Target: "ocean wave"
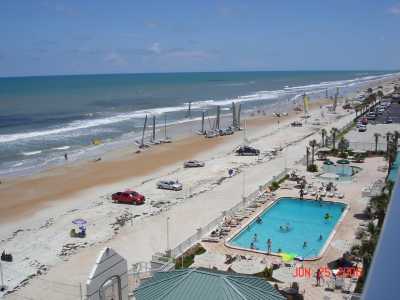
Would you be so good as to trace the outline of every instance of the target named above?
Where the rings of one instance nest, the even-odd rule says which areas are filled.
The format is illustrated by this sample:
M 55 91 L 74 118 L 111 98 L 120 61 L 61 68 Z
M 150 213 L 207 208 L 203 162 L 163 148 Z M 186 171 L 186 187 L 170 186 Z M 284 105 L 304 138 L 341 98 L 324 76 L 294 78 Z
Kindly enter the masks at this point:
M 20 153 L 25 156 L 31 156 L 36 155 L 42 153 L 42 150 L 38 150 L 36 151 L 24 152 Z

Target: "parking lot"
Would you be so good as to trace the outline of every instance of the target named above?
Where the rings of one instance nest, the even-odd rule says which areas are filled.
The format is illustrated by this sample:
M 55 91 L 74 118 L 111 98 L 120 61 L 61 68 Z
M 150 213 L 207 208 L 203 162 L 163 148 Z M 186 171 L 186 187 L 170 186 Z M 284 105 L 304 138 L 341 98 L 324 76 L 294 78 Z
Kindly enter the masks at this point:
M 378 114 L 375 120 L 368 120 L 367 130 L 364 132 L 359 132 L 358 128 L 353 128 L 346 136 L 350 143 L 350 148 L 357 150 L 366 150 L 375 151 L 375 133 L 380 134 L 378 141 L 378 150 L 386 150 L 386 133 L 389 132 L 400 131 L 400 105 L 397 101 L 393 101 L 390 107 L 385 110 L 382 114 Z M 389 115 L 392 120 L 392 123 L 385 123 Z

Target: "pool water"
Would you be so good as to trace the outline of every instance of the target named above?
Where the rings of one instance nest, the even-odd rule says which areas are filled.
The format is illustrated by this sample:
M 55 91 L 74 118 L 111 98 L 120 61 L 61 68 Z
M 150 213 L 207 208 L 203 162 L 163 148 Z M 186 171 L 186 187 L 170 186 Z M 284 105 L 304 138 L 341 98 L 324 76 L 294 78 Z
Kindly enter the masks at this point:
M 361 168 L 354 166 L 345 165 L 341 165 L 337 164 L 339 165 L 323 165 L 322 168 L 324 172 L 329 173 L 337 174 L 337 175 L 345 177 L 350 177 L 358 173 L 361 169 Z
M 312 200 L 302 200 L 295 198 L 284 197 L 277 200 L 275 204 L 271 207 L 266 209 L 260 216 L 262 223 L 257 223 L 255 220 L 230 240 L 228 244 L 242 248 L 250 249 L 250 246 L 254 239 L 254 235 L 257 234 L 257 239 L 255 243 L 256 250 L 267 251 L 267 239 L 271 239 L 272 243 L 271 252 L 278 253 L 279 248 L 283 253 L 292 253 L 305 259 L 319 256 L 322 249 L 329 237 L 336 224 L 344 212 L 346 205 L 342 203 L 329 202 L 325 201 L 320 202 Z M 288 223 L 289 227 L 289 231 L 281 230 L 280 226 L 284 226 Z M 330 216 L 328 220 L 324 220 L 327 213 Z M 303 247 L 305 241 L 307 245 Z M 319 238 L 322 234 L 322 239 Z

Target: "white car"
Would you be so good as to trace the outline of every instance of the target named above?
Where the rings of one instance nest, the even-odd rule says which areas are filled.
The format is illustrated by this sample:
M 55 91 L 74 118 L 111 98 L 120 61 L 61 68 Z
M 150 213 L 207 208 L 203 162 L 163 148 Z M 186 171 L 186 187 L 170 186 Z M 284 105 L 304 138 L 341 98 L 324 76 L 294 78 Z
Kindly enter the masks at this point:
M 184 162 L 184 167 L 187 168 L 200 167 L 204 167 L 205 165 L 205 163 L 201 161 L 195 160 L 191 160 Z
M 183 187 L 181 183 L 177 181 L 169 180 L 162 180 L 157 183 L 157 188 L 162 189 L 164 189 L 178 191 L 182 190 Z
M 362 126 L 358 127 L 358 131 L 361 132 L 365 132 L 367 130 L 367 126 L 365 125 L 360 125 Z

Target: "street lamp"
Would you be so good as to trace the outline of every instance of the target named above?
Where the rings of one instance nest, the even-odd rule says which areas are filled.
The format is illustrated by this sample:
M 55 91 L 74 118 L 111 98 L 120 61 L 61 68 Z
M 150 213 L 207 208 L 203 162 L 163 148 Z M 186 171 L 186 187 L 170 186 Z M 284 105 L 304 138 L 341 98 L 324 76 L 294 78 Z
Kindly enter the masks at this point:
M 166 222 L 166 237 L 167 247 L 166 251 L 168 252 L 170 249 L 169 233 L 169 221 L 170 217 L 168 216 L 167 215 Z

